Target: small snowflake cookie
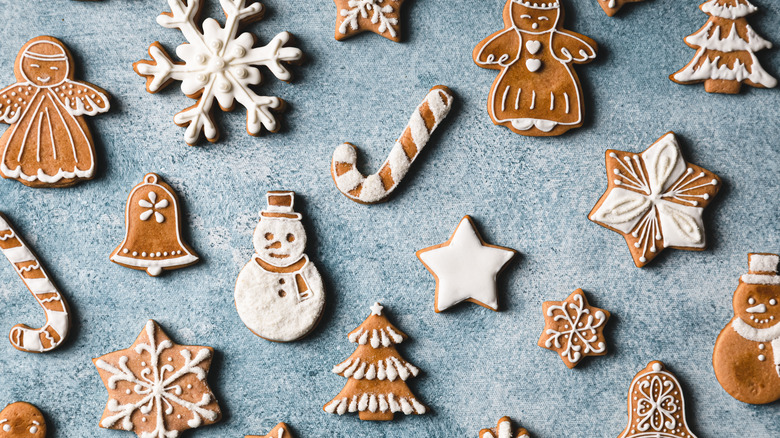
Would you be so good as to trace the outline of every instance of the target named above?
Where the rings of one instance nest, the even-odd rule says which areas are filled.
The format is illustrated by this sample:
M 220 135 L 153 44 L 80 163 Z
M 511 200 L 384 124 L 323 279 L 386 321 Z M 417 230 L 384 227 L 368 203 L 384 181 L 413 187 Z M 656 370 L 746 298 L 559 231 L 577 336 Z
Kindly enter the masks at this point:
M 599 4 L 607 15 L 611 17 L 617 14 L 618 12 L 625 4 L 630 3 L 641 2 L 645 0 L 598 0 Z
M 666 247 L 689 250 L 703 250 L 706 246 L 705 233 L 702 217 L 704 210 L 720 190 L 721 182 L 718 176 L 703 168 L 684 161 L 674 133 L 670 132 L 639 154 L 614 150 L 606 150 L 606 167 L 609 187 L 589 214 L 589 220 L 621 234 L 625 238 L 636 266 L 641 268 L 651 261 Z
M 538 342 L 540 347 L 557 352 L 568 368 L 574 368 L 584 356 L 601 356 L 606 354 L 606 343 L 603 331 L 611 312 L 589 305 L 582 289 L 578 289 L 562 301 L 549 301 L 543 303 L 545 326 Z
M 653 361 L 634 377 L 628 392 L 628 423 L 625 429 L 617 438 L 696 438 L 687 425 L 685 410 L 685 400 L 679 383 L 674 375 L 667 371 L 663 363 L 659 361 Z
M 280 423 L 272 429 L 268 434 L 263 436 L 255 435 L 246 435 L 245 438 L 294 438 L 289 428 L 289 426 L 284 423 Z
M 39 409 L 34 405 L 24 402 L 15 402 L 5 407 L 0 413 L 0 437 L 5 438 L 45 438 L 47 433 L 47 428 L 45 420 Z
M 176 53 L 185 63 L 175 63 L 160 44 L 156 41 L 148 48 L 152 61 L 142 60 L 132 64 L 136 73 L 147 78 L 147 90 L 151 93 L 156 93 L 175 80 L 181 81 L 181 91 L 188 96 L 197 100 L 196 104 L 174 115 L 174 123 L 185 128 L 184 140 L 191 145 L 195 144 L 203 133 L 210 142 L 218 141 L 218 131 L 210 114 L 215 100 L 223 111 L 231 111 L 236 101 L 247 109 L 247 133 L 258 136 L 263 128 L 274 133 L 280 127 L 272 110 L 282 110 L 285 102 L 278 97 L 256 95 L 252 88 L 262 82 L 261 70 L 255 67 L 265 66 L 281 81 L 290 81 L 291 74 L 282 63 L 301 61 L 303 54 L 299 48 L 285 47 L 292 37 L 288 32 L 279 33 L 266 46 L 254 47 L 255 37 L 249 32 L 238 34 L 239 28 L 243 25 L 262 18 L 264 10 L 262 5 L 251 0 L 219 0 L 226 16 L 226 23 L 223 28 L 212 18 L 204 19 L 201 31 L 197 23 L 203 0 L 167 0 L 172 10 L 158 16 L 157 21 L 162 27 L 179 29 L 188 41 L 177 48 Z
M 335 36 L 336 40 L 342 40 L 365 31 L 371 31 L 399 43 L 401 39 L 399 22 L 400 14 L 400 7 L 404 0 L 334 0 L 337 8 L 337 16 Z
M 212 347 L 176 345 L 163 331 L 155 321 L 149 320 L 144 329 L 131 347 L 101 356 L 93 361 L 108 392 L 109 399 L 100 422 L 101 427 L 135 432 L 140 438 L 177 437 L 181 431 L 215 423 L 221 418 L 220 409 L 206 380 L 213 355 Z
M 478 438 L 530 438 L 529 432 L 523 428 L 519 428 L 513 432 L 512 422 L 509 417 L 502 417 L 498 422 L 496 428 L 482 429 L 479 433 Z

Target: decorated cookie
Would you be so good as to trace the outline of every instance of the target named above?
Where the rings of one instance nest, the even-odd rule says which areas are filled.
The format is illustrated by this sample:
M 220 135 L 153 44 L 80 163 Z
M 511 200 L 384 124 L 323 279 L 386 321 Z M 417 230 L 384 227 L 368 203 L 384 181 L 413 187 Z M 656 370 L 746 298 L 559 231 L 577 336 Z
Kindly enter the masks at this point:
M 323 407 L 326 412 L 339 414 L 358 412 L 361 420 L 381 421 L 393 419 L 395 413 L 402 412 L 407 415 L 413 414 L 421 415 L 426 413 L 426 407 L 419 402 L 406 384 L 406 379 L 419 375 L 419 369 L 403 359 L 394 346 L 408 339 L 406 335 L 390 323 L 383 313 L 383 306 L 376 302 L 371 308 L 371 315 L 357 328 L 348 334 L 350 342 L 357 344 L 357 349 L 348 359 L 333 368 L 332 372 L 347 378 L 348 382 L 337 396 Z
M 603 331 L 611 312 L 589 305 L 582 289 L 577 289 L 563 301 L 548 301 L 543 303 L 545 326 L 538 342 L 540 347 L 557 352 L 568 368 L 574 368 L 584 356 L 601 356 L 606 354 L 606 344 Z
M 221 418 L 220 409 L 206 380 L 214 350 L 210 347 L 176 345 L 155 321 L 150 320 L 131 347 L 101 356 L 93 361 L 108 391 L 109 399 L 100 422 L 101 427 L 135 432 L 139 438 L 177 437 L 181 431 L 215 423 Z
M 479 234 L 473 221 L 470 216 L 464 216 L 453 234 L 447 242 L 416 251 L 416 255 L 436 279 L 434 310 L 438 313 L 464 301 L 469 301 L 495 311 L 498 311 L 498 303 L 496 281 L 498 275 L 516 254 L 515 250 L 485 243 Z
M 630 3 L 640 2 L 645 0 L 598 0 L 599 3 L 608 16 L 614 16 L 625 4 Z
M 0 438 L 44 438 L 47 433 L 47 428 L 45 420 L 39 409 L 33 405 L 25 402 L 15 402 L 5 407 L 0 413 Z
M 285 423 L 280 423 L 272 429 L 268 434 L 264 436 L 254 435 L 246 435 L 245 438 L 294 438 L 288 427 Z
M 564 12 L 558 0 L 507 0 L 503 13 L 504 29 L 493 34 L 478 44 L 473 51 L 473 60 L 479 67 L 500 70 L 488 97 L 488 111 L 494 123 L 505 126 L 516 133 L 529 136 L 555 136 L 582 125 L 583 121 L 582 88 L 572 65 L 588 63 L 596 57 L 597 44 L 588 37 L 563 29 Z
M 653 361 L 633 378 L 628 394 L 628 426 L 617 438 L 697 438 L 687 426 L 685 412 L 685 402 L 680 384 L 674 375 L 667 371 L 663 363 L 658 361 Z
M 623 235 L 637 267 L 643 267 L 652 260 L 666 247 L 689 250 L 703 250 L 706 246 L 705 233 L 702 217 L 704 210 L 720 190 L 721 184 L 719 177 L 708 170 L 684 161 L 674 133 L 669 132 L 640 154 L 611 150 L 606 150 L 606 163 L 608 187 L 588 216 L 591 221 Z
M 725 390 L 736 399 L 746 403 L 757 404 L 766 404 L 780 399 L 780 276 L 778 272 L 779 256 L 774 254 L 749 254 L 749 274 L 742 275 L 733 297 L 734 316 L 729 323 L 721 332 L 716 341 L 713 356 L 713 366 L 716 377 Z
M 302 215 L 294 211 L 294 192 L 284 191 L 267 192 L 267 208 L 260 213 L 261 218 L 254 232 L 253 241 L 256 253 L 240 272 L 235 287 L 235 304 L 241 319 L 254 334 L 270 341 L 283 342 L 295 341 L 309 334 L 319 322 L 324 308 L 325 298 L 323 282 L 316 267 L 304 252 L 307 239 L 306 232 L 301 221 Z
M 509 417 L 502 417 L 495 428 L 487 429 L 482 429 L 479 433 L 479 438 L 530 438 L 530 435 L 526 429 L 520 428 L 513 433 L 512 422 Z
M 150 173 L 144 177 L 143 182 L 135 186 L 128 197 L 125 210 L 125 221 L 126 231 L 125 238 L 109 257 L 111 261 L 131 269 L 144 270 L 151 276 L 157 276 L 164 270 L 172 270 L 192 265 L 200 259 L 181 237 L 181 215 L 177 197 L 173 189 L 156 174 Z
M 181 91 L 198 102 L 174 116 L 174 123 L 185 128 L 184 140 L 191 145 L 195 144 L 203 133 L 209 142 L 217 142 L 219 133 L 210 113 L 215 102 L 225 111 L 231 111 L 237 102 L 247 109 L 247 133 L 258 136 L 263 128 L 274 133 L 280 128 L 272 110 L 282 110 L 285 102 L 278 97 L 257 95 L 252 87 L 263 82 L 259 67 L 266 66 L 279 80 L 288 81 L 292 78 L 284 63 L 299 61 L 304 57 L 300 49 L 286 46 L 292 36 L 287 32 L 278 33 L 266 46 L 254 47 L 255 37 L 249 32 L 238 34 L 240 26 L 261 19 L 264 13 L 262 4 L 249 0 L 219 0 L 226 15 L 226 24 L 223 29 L 216 20 L 209 18 L 203 21 L 202 30 L 197 23 L 203 0 L 168 0 L 172 12 L 164 12 L 156 19 L 160 25 L 167 28 L 179 28 L 188 41 L 177 48 L 176 53 L 185 63 L 175 63 L 158 41 L 148 47 L 152 61 L 142 60 L 133 64 L 134 71 L 147 79 L 147 91 L 154 94 L 174 81 L 182 81 Z
M 337 16 L 335 36 L 336 40 L 344 40 L 356 34 L 366 31 L 371 31 L 399 43 L 401 38 L 399 26 L 400 8 L 404 0 L 334 0 L 337 8 Z
M 756 12 L 757 8 L 747 0 L 709 0 L 700 5 L 700 9 L 711 17 L 706 24 L 697 32 L 685 38 L 686 44 L 697 51 L 691 62 L 682 69 L 669 77 L 672 81 L 682 84 L 692 84 L 704 82 L 705 91 L 712 93 L 736 94 L 740 91 L 742 83 L 759 88 L 774 88 L 777 84 L 777 80 L 764 70 L 754 53 L 772 47 L 772 43 L 759 36 L 748 23 L 746 16 Z
M 339 146 L 334 153 L 331 166 L 331 173 L 338 189 L 347 197 L 357 202 L 368 204 L 382 202 L 396 189 L 414 161 L 427 143 L 432 133 L 449 113 L 453 99 L 452 92 L 445 86 L 437 85 L 431 89 L 425 99 L 416 109 L 401 136 L 394 145 L 388 158 L 378 172 L 367 177 L 357 170 L 357 151 L 355 146 L 349 143 L 345 143 Z
M 84 116 L 91 116 L 108 111 L 109 107 L 108 97 L 105 91 L 91 84 L 75 80 L 75 69 L 70 52 L 62 42 L 50 36 L 39 36 L 25 43 L 16 58 L 14 72 L 17 83 L 0 90 L 0 121 L 11 125 L 0 138 L 2 153 L 0 173 L 4 178 L 15 179 L 30 187 L 65 187 L 73 185 L 82 180 L 93 178 L 95 170 L 94 143 Z
M 17 349 L 22 351 L 40 353 L 52 350 L 60 346 L 67 336 L 70 330 L 70 321 L 68 304 L 57 288 L 53 283 L 36 256 L 12 227 L 7 217 L 0 213 L 0 250 L 7 258 L 45 313 L 46 324 L 37 330 L 22 324 L 17 324 L 11 330 L 9 337 L 11 344 Z

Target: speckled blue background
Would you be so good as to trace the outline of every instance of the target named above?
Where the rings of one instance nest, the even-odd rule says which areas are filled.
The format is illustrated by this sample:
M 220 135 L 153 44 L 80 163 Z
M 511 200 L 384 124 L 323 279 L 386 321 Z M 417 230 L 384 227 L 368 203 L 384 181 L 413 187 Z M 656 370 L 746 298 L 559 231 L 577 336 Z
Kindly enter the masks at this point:
M 100 166 L 96 180 L 68 189 L 30 189 L 14 181 L 0 180 L 0 206 L 43 259 L 72 306 L 74 331 L 67 345 L 46 355 L 25 354 L 0 339 L 0 406 L 19 399 L 34 403 L 46 413 L 52 437 L 130 437 L 131 433 L 98 428 L 107 394 L 90 359 L 131 345 L 148 318 L 156 319 L 177 342 L 213 346 L 218 352 L 209 378 L 225 414 L 222 423 L 186 433 L 188 437 L 263 435 L 280 420 L 292 424 L 298 437 L 471 437 L 508 414 L 538 437 L 616 437 L 627 424 L 626 395 L 632 377 L 652 359 L 663 360 L 684 384 L 690 427 L 701 437 L 744 435 L 759 438 L 779 436 L 779 405 L 749 406 L 730 398 L 717 383 L 710 364 L 714 339 L 732 316 L 731 297 L 751 251 L 780 252 L 778 90 L 749 90 L 738 96 L 709 95 L 699 86 L 679 86 L 666 78 L 695 55 L 681 40 L 707 21 L 696 0 L 654 0 L 626 6 L 617 18 L 607 18 L 595 0 L 566 0 L 567 28 L 590 36 L 601 45 L 597 62 L 577 68 L 586 94 L 586 126 L 560 138 L 526 138 L 492 124 L 484 107 L 496 72 L 479 68 L 470 60 L 474 44 L 501 27 L 502 0 L 408 0 L 402 11 L 403 44 L 369 33 L 338 43 L 333 37 L 336 9 L 331 0 L 301 1 L 266 0 L 267 18 L 249 28 L 265 43 L 283 29 L 295 34 L 308 59 L 288 85 L 266 75 L 264 90 L 289 102 L 281 133 L 251 137 L 245 134 L 243 109 L 216 116 L 222 136 L 218 143 L 189 148 L 171 117 L 191 103 L 174 84 L 158 95 L 149 94 L 131 67 L 157 39 L 171 52 L 184 39 L 178 31 L 158 27 L 154 18 L 168 7 L 163 0 L 0 0 L 0 83 L 12 84 L 15 54 L 25 41 L 42 33 L 62 38 L 75 54 L 79 78 L 103 87 L 113 95 L 111 112 L 90 119 Z M 704 216 L 711 248 L 704 252 L 667 250 L 646 269 L 635 269 L 622 237 L 590 222 L 585 217 L 606 187 L 603 158 L 607 148 L 640 152 L 670 129 L 678 133 L 686 159 L 720 174 L 725 186 Z M 268 189 L 294 189 L 310 240 L 309 253 L 325 279 L 329 299 L 325 318 L 310 338 L 291 344 L 273 344 L 254 336 L 241 322 L 233 306 L 233 284 L 240 269 L 253 255 L 251 236 Z M 412 337 L 401 353 L 425 372 L 410 384 L 433 413 L 382 424 L 325 414 L 321 409 L 347 382 L 329 370 L 354 351 L 345 335 L 363 321 L 375 299 L 385 304 L 392 320 Z M 376 170 L 426 91 L 436 83 L 451 86 L 459 100 L 391 203 L 367 207 L 348 200 L 337 191 L 328 172 L 331 152 L 343 140 L 360 145 L 367 174 Z M 203 258 L 198 265 L 155 278 L 110 263 L 107 257 L 124 236 L 125 197 L 147 172 L 159 172 L 178 192 L 184 204 L 186 238 Z M 466 304 L 441 315 L 433 312 L 434 280 L 413 254 L 418 249 L 445 241 L 464 214 L 473 215 L 486 241 L 517 249 L 521 253 L 500 278 L 501 313 Z M 585 289 L 592 303 L 614 313 L 607 330 L 609 354 L 568 370 L 556 354 L 535 346 L 543 324 L 541 302 L 562 299 L 578 286 Z M 42 312 L 6 261 L 0 261 L 0 333 L 17 323 L 42 324 Z M 763 10 L 750 20 L 761 35 L 780 44 L 780 13 L 769 0 L 754 0 Z M 776 76 L 780 71 L 778 50 L 758 53 L 765 68 Z M 217 0 L 206 0 L 204 15 L 223 19 Z

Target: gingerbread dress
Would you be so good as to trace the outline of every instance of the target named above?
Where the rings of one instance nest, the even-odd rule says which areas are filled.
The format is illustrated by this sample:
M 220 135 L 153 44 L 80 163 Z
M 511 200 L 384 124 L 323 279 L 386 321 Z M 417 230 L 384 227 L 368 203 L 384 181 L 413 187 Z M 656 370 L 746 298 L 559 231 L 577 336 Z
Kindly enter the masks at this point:
M 488 100 L 488 109 L 494 123 L 504 125 L 520 134 L 532 136 L 545 136 L 558 135 L 582 124 L 582 94 L 578 78 L 570 63 L 586 63 L 596 57 L 596 43 L 587 37 L 559 28 L 564 15 L 559 2 L 527 2 L 520 0 L 508 0 L 504 13 L 505 29 L 492 35 L 478 44 L 474 50 L 474 62 L 481 67 L 502 70 L 494 82 Z

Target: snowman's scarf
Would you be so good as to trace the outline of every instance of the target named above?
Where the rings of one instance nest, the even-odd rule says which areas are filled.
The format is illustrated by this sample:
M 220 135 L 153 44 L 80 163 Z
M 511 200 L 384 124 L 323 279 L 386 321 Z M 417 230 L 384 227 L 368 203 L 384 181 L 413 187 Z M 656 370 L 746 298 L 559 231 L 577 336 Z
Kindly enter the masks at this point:
M 751 341 L 763 343 L 771 343 L 774 356 L 774 363 L 777 369 L 778 375 L 780 378 L 780 322 L 771 327 L 764 329 L 758 329 L 751 326 L 746 323 L 741 319 L 737 317 L 732 323 L 732 328 L 740 335 L 744 338 Z

